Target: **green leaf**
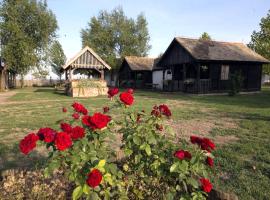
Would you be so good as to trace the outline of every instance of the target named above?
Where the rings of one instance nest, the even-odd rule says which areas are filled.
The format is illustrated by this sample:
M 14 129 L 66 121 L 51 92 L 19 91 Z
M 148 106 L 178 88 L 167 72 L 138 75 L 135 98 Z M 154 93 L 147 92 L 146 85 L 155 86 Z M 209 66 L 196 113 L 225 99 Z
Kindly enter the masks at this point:
M 139 163 L 142 156 L 143 155 L 139 154 L 135 156 L 135 164 Z
M 93 200 L 99 200 L 100 199 L 97 193 L 96 192 L 92 192 L 90 195 L 90 199 Z
M 73 191 L 72 195 L 72 199 L 75 200 L 79 199 L 83 193 L 82 187 L 81 186 L 77 186 Z
M 84 184 L 83 189 L 83 193 L 88 194 L 90 194 L 90 187 L 86 184 Z
M 141 140 L 138 136 L 134 136 L 133 138 L 133 142 L 137 145 L 141 145 Z
M 175 172 L 177 170 L 178 164 L 179 163 L 174 163 L 170 168 L 170 172 Z
M 149 144 L 156 144 L 156 140 L 154 136 L 152 135 L 154 134 L 150 134 L 147 139 Z
M 188 178 L 187 181 L 187 183 L 191 185 L 192 187 L 197 188 L 199 187 L 198 181 L 193 178 Z
M 144 144 L 140 145 L 139 149 L 140 147 L 140 150 L 145 150 L 146 144 L 147 143 L 142 143 Z
M 131 149 L 125 149 L 124 152 L 125 156 L 127 156 L 127 157 L 131 155 L 133 152 Z
M 104 160 L 100 160 L 97 166 L 99 168 L 103 168 L 105 166 L 106 162 L 106 160 L 102 159 Z
M 173 200 L 174 199 L 174 195 L 176 195 L 172 192 L 170 192 L 165 195 L 165 199 L 163 200 Z
M 148 156 L 149 156 L 153 153 L 151 153 L 151 148 L 148 143 L 147 145 L 146 143 L 145 151 Z
M 183 172 L 185 172 L 183 173 L 187 172 L 188 168 L 188 164 L 184 159 L 179 165 L 179 169 Z
M 104 175 L 104 180 L 110 184 L 111 185 L 113 185 L 113 182 L 111 174 L 108 173 Z

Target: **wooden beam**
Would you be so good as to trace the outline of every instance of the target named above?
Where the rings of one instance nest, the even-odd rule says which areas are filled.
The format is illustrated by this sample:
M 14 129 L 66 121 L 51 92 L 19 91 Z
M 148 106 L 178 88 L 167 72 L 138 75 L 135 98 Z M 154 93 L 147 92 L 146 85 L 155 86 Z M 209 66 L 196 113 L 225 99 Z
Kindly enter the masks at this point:
M 200 91 L 200 65 L 201 64 L 197 63 L 197 75 L 196 79 L 197 85 L 197 93 L 201 92 Z

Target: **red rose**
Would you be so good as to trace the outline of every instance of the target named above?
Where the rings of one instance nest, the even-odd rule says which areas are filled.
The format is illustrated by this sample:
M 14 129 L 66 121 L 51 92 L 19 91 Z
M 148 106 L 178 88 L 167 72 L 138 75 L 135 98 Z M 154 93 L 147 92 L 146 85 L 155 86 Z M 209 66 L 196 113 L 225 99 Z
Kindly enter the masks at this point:
M 161 113 L 162 114 L 168 117 L 170 117 L 172 115 L 170 110 L 167 105 L 163 104 L 164 105 L 160 105 L 159 108 L 159 109 Z
M 156 124 L 156 126 L 157 130 L 162 131 L 163 131 L 163 126 L 158 124 Z
M 70 124 L 66 123 L 61 123 L 60 125 L 62 130 L 67 133 L 71 133 L 72 131 L 72 126 Z
M 19 145 L 20 151 L 26 155 L 36 147 L 36 141 L 40 139 L 39 138 L 36 134 L 32 133 L 30 133 L 21 140 Z
M 206 138 L 202 138 L 195 136 L 191 136 L 190 139 L 191 143 L 196 144 L 197 144 L 202 148 L 200 149 L 205 150 L 209 152 L 210 152 L 215 149 L 215 145 L 210 139 Z
M 108 97 L 111 98 L 115 96 L 117 93 L 118 95 L 119 89 L 117 88 L 110 88 L 107 93 L 108 93 Z
M 127 92 L 131 94 L 135 93 L 133 92 L 135 91 L 131 88 L 127 89 Z
M 37 134 L 38 135 L 40 140 L 43 141 L 47 143 L 53 142 L 53 141 L 55 137 L 56 131 L 50 128 L 46 127 L 44 128 L 40 128 Z
M 142 121 L 141 117 L 142 119 L 142 114 L 138 113 L 137 115 L 136 122 L 139 123 Z
M 82 123 L 87 126 L 94 130 L 97 129 L 101 129 L 107 126 L 108 122 L 111 120 L 110 116 L 99 113 L 94 113 L 94 115 L 92 116 L 84 116 L 82 120 Z
M 67 112 L 67 110 L 64 106 L 62 109 L 63 112 Z
M 103 113 L 105 113 L 109 112 L 110 108 L 108 106 L 104 106 L 106 107 L 103 107 Z
M 72 145 L 72 141 L 70 135 L 68 133 L 64 132 L 58 132 L 56 135 L 55 140 L 54 142 L 58 150 L 62 151 L 68 148 Z
M 190 136 L 190 140 L 192 144 L 199 144 L 200 146 L 202 139 L 202 138 L 195 136 Z
M 179 150 L 175 152 L 174 155 L 175 157 L 181 160 L 183 160 L 185 158 L 185 154 L 184 150 Z
M 190 152 L 186 151 L 184 152 L 185 156 L 186 159 L 191 159 L 192 158 L 192 154 L 191 156 Z
M 81 126 L 77 126 L 72 129 L 71 138 L 74 140 L 76 140 L 84 137 L 85 136 L 85 132 L 84 128 L 80 127 Z
M 201 186 L 203 190 L 204 191 L 208 193 L 212 190 L 212 186 L 211 182 L 207 179 L 206 178 L 202 178 L 200 179 L 201 185 Z
M 120 100 L 126 105 L 132 105 L 134 101 L 134 98 L 131 93 L 126 92 L 122 92 L 120 95 Z
M 206 162 L 210 167 L 213 167 L 214 165 L 214 161 L 211 157 L 207 157 Z
M 215 145 L 211 140 L 207 138 L 203 138 L 201 142 L 201 147 L 202 149 L 207 151 L 210 152 L 215 149 Z
M 80 117 L 81 116 L 77 113 L 73 113 L 72 116 L 75 120 L 79 119 Z
M 87 175 L 88 177 L 86 181 L 89 186 L 93 188 L 94 188 L 100 184 L 102 180 L 102 176 L 101 172 L 97 169 L 94 169 Z
M 153 109 L 151 113 L 151 115 L 155 116 L 156 117 L 160 117 L 161 115 L 159 111 L 160 110 L 154 109 Z
M 180 150 L 179 150 L 175 152 L 174 155 L 175 157 L 181 160 L 186 159 L 191 159 L 192 156 L 191 155 L 188 151 Z
M 87 115 L 88 114 L 88 110 L 81 104 L 77 102 L 74 102 L 72 105 L 72 106 L 76 112 L 81 113 L 84 115 Z

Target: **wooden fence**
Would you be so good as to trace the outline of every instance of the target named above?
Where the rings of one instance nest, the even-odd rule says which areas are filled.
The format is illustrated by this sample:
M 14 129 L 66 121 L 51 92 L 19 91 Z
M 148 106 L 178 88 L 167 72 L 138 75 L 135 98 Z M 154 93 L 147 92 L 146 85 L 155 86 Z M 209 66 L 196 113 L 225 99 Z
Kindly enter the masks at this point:
M 57 85 L 55 84 L 59 83 L 59 80 L 55 80 L 41 79 L 35 79 L 37 80 L 33 79 L 35 80 L 24 80 L 24 87 L 31 87 L 40 86 L 38 87 L 52 86 Z M 15 87 L 21 87 L 21 81 L 18 79 L 16 79 L 16 83 Z

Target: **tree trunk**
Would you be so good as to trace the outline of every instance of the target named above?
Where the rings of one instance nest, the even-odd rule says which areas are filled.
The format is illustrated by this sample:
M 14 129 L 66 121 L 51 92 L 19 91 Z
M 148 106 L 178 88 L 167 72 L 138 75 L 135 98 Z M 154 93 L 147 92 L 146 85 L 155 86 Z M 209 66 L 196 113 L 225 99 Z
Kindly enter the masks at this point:
M 25 87 L 24 86 L 24 75 L 21 74 L 20 85 L 21 88 Z

